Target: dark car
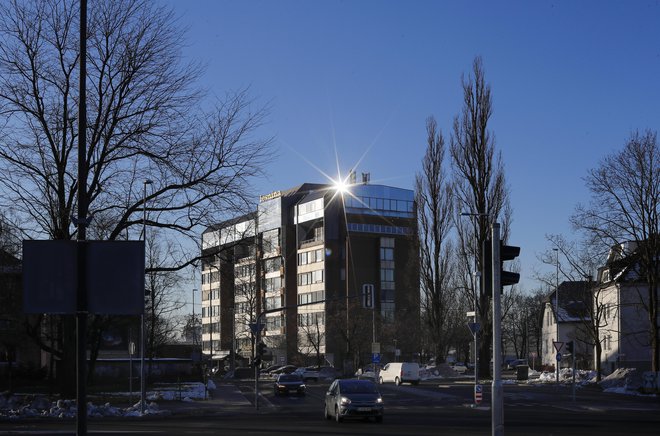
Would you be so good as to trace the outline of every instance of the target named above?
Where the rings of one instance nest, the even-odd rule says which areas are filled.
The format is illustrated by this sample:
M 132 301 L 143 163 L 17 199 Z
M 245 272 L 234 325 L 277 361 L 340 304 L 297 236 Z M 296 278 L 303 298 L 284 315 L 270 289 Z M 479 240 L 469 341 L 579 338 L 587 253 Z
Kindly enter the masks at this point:
M 374 417 L 377 422 L 383 422 L 384 406 L 382 397 L 375 383 L 369 380 L 347 379 L 337 379 L 330 386 L 326 394 L 325 399 L 324 415 L 326 419 L 334 418 L 337 422 L 341 422 L 345 418 L 363 418 Z
M 303 380 L 299 375 L 293 374 L 279 374 L 273 386 L 275 395 L 284 394 L 295 393 L 299 395 L 305 395 L 306 386 Z

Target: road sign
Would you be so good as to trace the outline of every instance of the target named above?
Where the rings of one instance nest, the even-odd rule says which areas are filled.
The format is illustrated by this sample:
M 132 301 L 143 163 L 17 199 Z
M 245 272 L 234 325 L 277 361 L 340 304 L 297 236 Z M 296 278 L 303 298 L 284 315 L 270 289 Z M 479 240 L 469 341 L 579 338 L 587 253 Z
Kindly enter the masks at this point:
M 380 363 L 380 353 L 372 353 L 372 363 Z
M 362 304 L 363 308 L 370 309 L 374 309 L 374 284 L 363 284 L 362 289 Z
M 480 404 L 482 400 L 483 391 L 482 389 L 482 385 L 478 384 L 477 383 L 474 387 L 474 400 L 476 404 Z
M 372 353 L 377 354 L 381 353 L 380 352 L 380 343 L 378 342 L 372 342 Z
M 561 353 L 557 353 L 556 358 L 557 361 L 561 361 L 562 359 L 562 355 Z
M 559 352 L 560 352 L 564 344 L 564 342 L 553 341 L 553 345 L 556 351 Z
M 471 322 L 467 324 L 472 334 L 474 335 L 478 332 L 480 331 L 480 323 Z
M 261 323 L 257 324 L 258 323 L 249 323 L 249 327 L 252 333 L 255 334 L 264 328 L 265 324 Z

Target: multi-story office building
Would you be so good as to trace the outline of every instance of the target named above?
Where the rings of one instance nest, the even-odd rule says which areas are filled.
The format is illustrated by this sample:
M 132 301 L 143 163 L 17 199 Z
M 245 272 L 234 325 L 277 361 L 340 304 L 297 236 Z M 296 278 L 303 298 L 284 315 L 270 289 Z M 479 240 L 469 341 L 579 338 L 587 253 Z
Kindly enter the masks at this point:
M 384 361 L 415 358 L 419 344 L 419 264 L 416 212 L 413 191 L 387 186 L 365 183 L 350 185 L 344 193 L 332 185 L 307 184 L 261 196 L 256 212 L 207 228 L 202 237 L 203 248 L 202 293 L 203 353 L 216 359 L 228 357 L 233 343 L 238 355 L 253 356 L 257 318 L 264 325 L 259 334 L 276 363 L 329 364 L 348 370 L 371 361 L 373 351 L 378 352 Z M 373 290 L 373 308 L 365 308 L 364 287 Z

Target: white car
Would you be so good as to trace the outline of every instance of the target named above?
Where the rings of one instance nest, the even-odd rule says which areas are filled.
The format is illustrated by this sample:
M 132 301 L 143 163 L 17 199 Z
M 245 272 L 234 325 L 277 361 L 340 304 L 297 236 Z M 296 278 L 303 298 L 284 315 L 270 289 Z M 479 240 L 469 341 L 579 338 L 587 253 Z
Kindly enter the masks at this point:
M 420 380 L 420 369 L 418 364 L 414 362 L 392 362 L 385 365 L 380 372 L 378 380 L 380 384 L 387 382 L 393 382 L 397 385 L 404 383 L 410 383 L 414 385 L 418 384 Z
M 468 368 L 464 363 L 460 362 L 455 362 L 451 367 L 454 371 L 460 374 L 465 374 L 468 370 Z

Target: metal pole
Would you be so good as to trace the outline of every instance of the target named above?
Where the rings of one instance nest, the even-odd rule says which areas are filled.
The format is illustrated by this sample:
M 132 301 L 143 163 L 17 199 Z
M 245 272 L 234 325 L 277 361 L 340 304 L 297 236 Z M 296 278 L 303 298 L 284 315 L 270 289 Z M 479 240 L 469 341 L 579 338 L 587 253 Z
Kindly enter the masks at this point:
M 231 341 L 232 346 L 231 351 L 232 360 L 231 361 L 231 371 L 235 370 L 236 365 L 235 360 L 236 343 L 235 332 L 235 306 L 230 307 L 230 308 L 232 316 L 232 334 Z
M 195 297 L 194 299 L 196 289 L 193 288 L 192 291 L 192 333 L 193 349 L 195 348 L 196 342 L 196 332 L 195 311 Z
M 474 334 L 474 380 L 475 388 L 479 384 L 478 363 L 478 350 L 479 328 L 476 328 Z M 475 314 L 474 319 L 475 324 L 478 324 L 478 296 L 477 289 L 480 289 L 480 283 L 477 283 L 477 278 L 481 279 L 480 278 L 480 273 L 476 271 L 478 266 L 475 258 L 475 274 L 474 297 L 474 310 Z
M 88 172 L 86 150 L 86 66 L 87 30 L 87 0 L 80 0 L 80 64 L 79 89 L 78 158 L 78 199 L 77 222 L 77 247 L 78 257 L 77 266 L 78 270 L 76 324 L 77 373 L 76 377 L 77 413 L 77 435 L 87 435 L 87 410 L 86 387 L 87 358 L 86 354 L 87 332 L 87 290 L 85 286 L 86 278 L 86 257 L 85 248 L 88 202 L 87 193 L 87 176 Z
M 491 225 L 492 233 L 492 266 L 493 326 L 493 371 L 492 394 L 492 436 L 504 436 L 503 408 L 503 388 L 501 378 L 501 297 L 500 293 L 501 289 L 500 270 L 500 223 L 494 223 Z
M 551 249 L 555 252 L 557 257 L 555 263 L 556 270 L 555 277 L 555 313 L 557 328 L 556 337 L 555 341 L 559 343 L 559 250 L 560 249 L 556 248 Z M 560 360 L 556 360 L 557 364 L 557 371 L 555 379 L 556 382 L 559 383 L 559 368 Z M 556 350 L 558 354 L 560 350 Z
M 140 375 L 141 381 L 140 408 L 141 414 L 145 414 L 146 393 L 145 370 L 145 365 L 144 365 L 146 341 L 145 335 L 146 331 L 145 326 L 145 322 L 144 309 L 141 318 L 141 328 L 140 339 L 141 343 L 140 350 Z M 143 215 L 142 238 L 145 243 L 146 248 L 146 186 L 154 182 L 148 179 L 143 181 Z

